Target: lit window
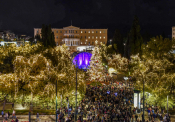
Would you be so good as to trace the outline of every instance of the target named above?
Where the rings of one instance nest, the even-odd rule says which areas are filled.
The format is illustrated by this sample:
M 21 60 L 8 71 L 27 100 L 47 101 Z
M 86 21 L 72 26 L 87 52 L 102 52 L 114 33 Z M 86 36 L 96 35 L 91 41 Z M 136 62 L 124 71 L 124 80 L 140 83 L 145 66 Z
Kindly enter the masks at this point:
M 101 34 L 101 31 L 100 32 Z
M 103 38 L 105 39 L 105 35 Z
M 97 35 L 96 38 L 97 39 L 98 39 Z
M 94 31 L 91 32 L 94 33 Z
M 94 39 L 94 36 L 92 36 L 92 39 Z
M 81 33 L 83 33 L 82 30 Z
M 90 36 L 87 38 L 90 39 Z
M 101 35 L 100 38 L 101 40 Z
M 85 43 L 86 45 L 86 42 Z
M 82 45 L 82 42 L 81 43 Z
M 90 33 L 90 31 L 87 32 Z

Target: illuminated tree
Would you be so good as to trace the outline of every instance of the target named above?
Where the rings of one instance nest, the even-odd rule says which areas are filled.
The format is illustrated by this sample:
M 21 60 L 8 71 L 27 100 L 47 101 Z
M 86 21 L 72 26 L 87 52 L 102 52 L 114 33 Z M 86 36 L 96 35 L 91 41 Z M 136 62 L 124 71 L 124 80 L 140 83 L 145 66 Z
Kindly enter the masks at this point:
M 98 81 L 103 82 L 105 80 L 105 76 L 104 69 L 102 62 L 102 54 L 101 50 L 97 45 L 92 52 L 92 55 L 89 68 L 88 70 L 89 76 L 89 80 L 92 81 Z
M 120 54 L 115 55 L 117 54 L 113 55 L 111 56 L 113 57 L 109 57 L 108 60 L 108 67 L 113 67 L 114 68 L 119 72 L 126 72 L 128 69 L 128 59 L 127 59 L 123 57 L 122 58 Z
M 70 104 L 74 104 L 73 98 L 75 98 L 73 94 L 75 90 L 75 68 L 72 64 L 69 51 L 65 45 L 53 48 L 46 48 L 48 49 L 42 48 L 40 52 L 37 48 L 43 47 L 38 44 L 33 47 L 29 45 L 25 45 L 21 51 L 21 47 L 12 46 L 5 48 L 12 51 L 13 51 L 12 65 L 13 67 L 10 73 L 8 72 L 3 72 L 0 76 L 1 81 L 0 92 L 3 92 L 2 98 L 7 94 L 9 94 L 8 100 L 15 102 L 19 102 L 19 103 L 35 101 L 39 102 L 39 99 L 43 99 L 47 102 L 51 103 L 51 100 L 54 104 L 56 94 L 55 87 L 56 79 L 58 82 L 57 86 L 58 88 L 58 98 L 63 97 L 63 99 L 68 96 L 71 99 Z M 79 101 L 84 96 L 86 87 L 85 88 L 85 83 L 84 79 L 85 77 L 84 72 L 78 69 L 78 95 Z M 2 48 L 0 52 L 4 51 L 3 56 L 0 61 L 1 65 L 3 65 L 4 59 L 10 54 Z M 59 98 L 58 102 L 61 102 Z
M 174 60 L 174 54 L 171 53 L 172 51 L 173 42 L 172 41 L 168 39 L 164 39 L 160 36 L 161 37 L 152 38 L 150 42 L 147 43 L 147 45 L 143 45 L 143 54 L 141 58 L 137 55 L 135 56 L 131 56 L 131 63 L 133 67 L 132 71 L 133 71 L 132 75 L 135 80 L 135 88 L 138 89 L 142 89 L 143 87 L 143 79 L 145 82 L 145 91 L 151 93 L 156 99 L 153 101 L 161 106 L 164 105 L 159 102 L 165 99 L 166 99 L 167 95 L 171 96 L 170 98 L 171 100 L 174 96 L 175 82 L 175 75 L 174 71 L 175 67 Z

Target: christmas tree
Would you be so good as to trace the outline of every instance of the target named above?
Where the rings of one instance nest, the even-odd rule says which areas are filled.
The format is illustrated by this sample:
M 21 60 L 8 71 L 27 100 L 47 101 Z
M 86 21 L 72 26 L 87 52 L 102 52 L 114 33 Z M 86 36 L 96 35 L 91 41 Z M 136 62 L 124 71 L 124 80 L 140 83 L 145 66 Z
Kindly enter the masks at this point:
M 92 53 L 91 61 L 90 62 L 90 66 L 88 71 L 89 75 L 89 80 L 92 81 L 98 81 L 102 82 L 104 81 L 106 76 L 104 72 L 104 68 L 102 64 L 102 57 L 100 49 L 97 45 L 95 48 L 94 46 L 94 49 Z

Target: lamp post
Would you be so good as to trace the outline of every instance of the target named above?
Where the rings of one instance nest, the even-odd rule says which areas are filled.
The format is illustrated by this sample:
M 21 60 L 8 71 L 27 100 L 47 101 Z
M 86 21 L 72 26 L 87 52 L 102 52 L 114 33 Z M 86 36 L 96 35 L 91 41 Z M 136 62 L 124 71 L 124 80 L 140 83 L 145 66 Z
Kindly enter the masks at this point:
M 127 82 L 126 82 L 128 79 L 128 77 L 124 77 L 125 83 L 126 87 L 127 86 Z
M 56 81 L 56 122 L 57 122 L 57 79 Z
M 75 98 L 76 96 L 75 101 L 75 122 L 77 121 L 77 60 L 75 60 L 76 62 L 76 87 Z
M 110 39 L 110 44 L 111 46 L 112 39 Z
M 168 115 L 168 94 L 167 96 L 167 117 Z
M 144 84 L 145 80 L 144 82 L 145 79 L 143 77 L 143 120 L 142 121 L 144 122 L 144 115 L 145 107 L 144 98 L 145 100 L 144 95 Z M 142 74 L 142 76 L 143 76 L 143 75 Z
M 125 56 L 125 49 L 126 43 L 123 43 L 124 47 L 124 58 Z

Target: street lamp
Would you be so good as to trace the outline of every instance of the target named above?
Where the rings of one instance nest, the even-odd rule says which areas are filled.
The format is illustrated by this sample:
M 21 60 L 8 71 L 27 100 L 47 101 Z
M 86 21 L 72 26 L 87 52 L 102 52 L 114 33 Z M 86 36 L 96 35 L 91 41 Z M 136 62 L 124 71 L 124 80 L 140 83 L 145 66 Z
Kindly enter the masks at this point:
M 56 81 L 56 122 L 57 122 L 57 79 Z
M 126 43 L 123 43 L 124 47 L 124 58 L 125 56 L 125 51 Z
M 126 82 L 128 79 L 128 77 L 124 77 L 125 83 L 126 87 L 127 86 L 127 82 Z
M 77 60 L 75 60 L 76 62 L 76 90 L 75 95 L 76 97 L 75 100 L 76 98 L 75 103 L 75 122 L 77 121 Z
M 110 39 L 110 44 L 111 46 L 112 39 Z

